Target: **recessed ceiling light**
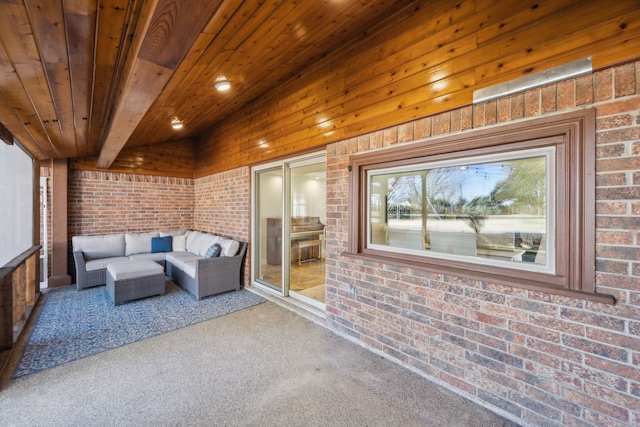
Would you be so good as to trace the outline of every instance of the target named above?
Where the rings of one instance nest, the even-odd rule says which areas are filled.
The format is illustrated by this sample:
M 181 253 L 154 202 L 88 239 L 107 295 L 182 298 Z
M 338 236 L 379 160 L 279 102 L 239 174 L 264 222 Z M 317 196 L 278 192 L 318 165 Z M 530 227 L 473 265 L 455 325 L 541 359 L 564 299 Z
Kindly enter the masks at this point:
M 175 130 L 179 130 L 183 128 L 183 125 L 181 121 L 176 118 L 177 119 L 173 119 L 171 123 L 171 127 Z
M 231 85 L 229 81 L 223 75 L 216 80 L 215 85 L 216 89 L 219 91 L 226 91 L 230 89 Z

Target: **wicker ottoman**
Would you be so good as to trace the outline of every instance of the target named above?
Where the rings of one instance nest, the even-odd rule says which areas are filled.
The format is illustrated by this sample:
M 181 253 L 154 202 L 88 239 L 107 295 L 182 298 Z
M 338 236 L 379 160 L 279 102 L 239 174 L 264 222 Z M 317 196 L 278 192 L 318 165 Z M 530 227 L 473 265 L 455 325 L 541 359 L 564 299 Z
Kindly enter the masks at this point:
M 112 263 L 107 266 L 106 282 L 106 287 L 109 294 L 115 305 L 141 298 L 157 295 L 161 295 L 165 293 L 165 276 L 163 267 L 154 261 L 148 260 L 132 260 L 134 261 Z

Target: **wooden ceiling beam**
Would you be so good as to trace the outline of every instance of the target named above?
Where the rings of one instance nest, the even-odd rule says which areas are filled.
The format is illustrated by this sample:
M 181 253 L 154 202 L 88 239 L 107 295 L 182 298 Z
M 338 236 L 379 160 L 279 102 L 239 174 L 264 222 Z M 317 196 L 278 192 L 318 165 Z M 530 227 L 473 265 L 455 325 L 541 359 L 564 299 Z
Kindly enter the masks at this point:
M 137 75 L 140 80 L 136 80 L 137 63 L 140 50 L 159 0 L 142 1 L 134 4 L 129 4 L 123 26 L 123 33 L 128 36 L 119 38 L 120 42 L 126 45 L 118 46 L 116 55 L 113 59 L 113 73 L 108 92 L 108 96 L 105 108 L 102 113 L 102 124 L 100 130 L 100 150 L 96 167 L 106 169 L 110 167 L 123 147 L 130 134 L 139 121 L 139 110 L 145 108 L 143 100 L 141 106 L 136 107 L 129 105 L 134 101 L 130 97 L 140 90 L 140 86 L 144 85 L 146 80 L 156 81 L 152 75 Z
M 88 1 L 63 2 L 63 8 L 67 42 L 69 69 L 69 73 L 71 77 L 71 88 L 74 114 L 73 122 L 76 138 L 76 148 L 79 156 L 86 156 L 92 154 L 89 144 L 89 127 L 91 110 L 92 90 L 92 83 L 94 75 L 94 62 L 97 19 L 97 1 L 86 0 Z
M 141 42 L 133 44 L 134 54 L 131 67 L 126 67 L 129 71 L 123 80 L 120 93 L 97 163 L 98 168 L 108 169 L 114 161 L 154 102 L 160 95 L 165 86 L 203 29 L 220 5 L 221 0 L 203 2 L 199 0 L 158 0 L 149 2 L 137 26 L 143 36 Z
M 132 24 L 133 16 L 137 17 L 142 2 L 138 0 L 99 0 L 99 6 L 97 10 L 95 38 L 92 42 L 95 50 L 92 67 L 91 98 L 91 107 L 89 115 L 88 151 L 90 156 L 98 156 L 110 117 L 111 108 L 115 102 L 114 87 L 124 71 L 117 67 L 123 62 L 127 52 L 130 47 L 133 34 Z
M 176 99 L 180 99 L 181 94 L 189 92 L 195 80 L 207 69 L 208 63 L 204 56 L 212 51 L 211 44 L 217 41 L 218 33 L 231 19 L 234 15 L 238 14 L 241 6 L 246 8 L 246 3 L 238 4 L 234 2 L 222 2 L 212 18 L 196 40 L 182 62 L 178 67 L 162 93 L 157 99 L 145 119 L 133 134 L 132 139 L 139 142 L 135 145 L 146 145 L 141 135 L 149 135 L 159 130 L 156 123 L 164 121 L 166 125 L 165 130 L 169 129 L 170 120 L 178 117 L 186 126 L 190 126 L 189 120 L 183 113 L 178 111 L 179 107 L 175 105 Z M 223 57 L 219 49 L 215 49 L 215 56 Z M 206 87 L 202 87 L 201 91 L 209 93 Z M 181 101 L 182 108 L 190 108 Z

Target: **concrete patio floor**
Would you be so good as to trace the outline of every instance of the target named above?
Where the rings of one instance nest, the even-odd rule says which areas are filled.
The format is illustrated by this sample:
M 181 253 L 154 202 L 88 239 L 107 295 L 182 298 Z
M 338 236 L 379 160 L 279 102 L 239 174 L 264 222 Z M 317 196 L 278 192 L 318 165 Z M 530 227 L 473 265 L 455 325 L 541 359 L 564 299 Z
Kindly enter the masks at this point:
M 260 305 L 17 379 L 4 378 L 0 395 L 0 426 L 337 426 L 459 426 L 488 427 L 517 425 L 380 356 L 273 302 Z

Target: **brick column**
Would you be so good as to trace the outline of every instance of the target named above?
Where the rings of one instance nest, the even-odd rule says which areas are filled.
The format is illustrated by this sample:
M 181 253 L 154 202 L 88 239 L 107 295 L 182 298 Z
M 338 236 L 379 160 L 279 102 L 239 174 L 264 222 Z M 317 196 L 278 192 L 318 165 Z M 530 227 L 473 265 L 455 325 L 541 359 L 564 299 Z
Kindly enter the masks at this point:
M 53 287 L 62 286 L 71 284 L 71 278 L 67 271 L 68 267 L 67 260 L 68 262 L 67 201 L 68 164 L 67 159 L 54 159 L 52 162 L 52 204 L 51 208 L 52 228 L 51 276 L 48 281 L 48 286 Z

